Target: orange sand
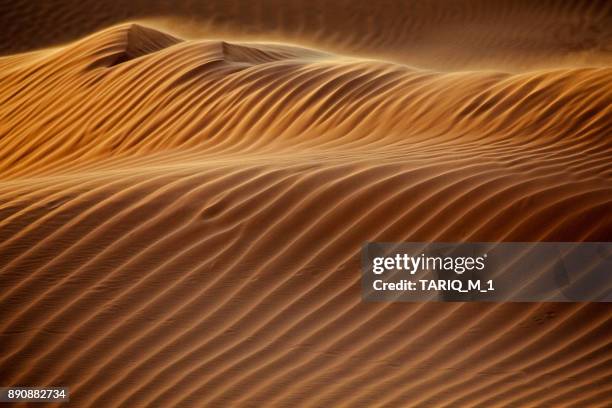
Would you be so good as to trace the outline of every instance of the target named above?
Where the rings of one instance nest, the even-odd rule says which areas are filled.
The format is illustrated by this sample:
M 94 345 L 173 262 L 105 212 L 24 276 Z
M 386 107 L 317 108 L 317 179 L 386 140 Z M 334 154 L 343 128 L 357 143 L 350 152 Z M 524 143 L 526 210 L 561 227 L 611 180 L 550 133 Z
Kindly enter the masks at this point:
M 107 28 L 63 46 L 0 57 L 0 385 L 63 385 L 71 388 L 71 406 L 364 406 L 530 406 L 579 407 L 608 405 L 611 401 L 611 307 L 606 304 L 381 304 L 361 302 L 359 252 L 364 241 L 609 241 L 612 236 L 612 74 L 605 52 L 591 54 L 585 67 L 561 63 L 561 48 L 525 50 L 522 62 L 509 70 L 440 71 L 433 53 L 415 53 L 416 65 L 402 65 L 412 53 L 386 45 L 396 27 L 360 46 L 347 42 L 319 49 L 278 43 L 196 39 L 187 41 L 156 28 L 130 23 Z M 482 58 L 466 50 L 445 67 L 485 65 L 506 51 L 498 47 L 494 54 Z M 337 53 L 350 47 L 356 51 L 380 49 L 397 57 L 393 63 Z M 49 44 L 24 31 L 2 49 L 11 51 Z M 583 10 L 577 6 L 560 12 L 601 16 L 609 8 L 602 2 Z M 100 9 L 100 20 L 78 26 L 78 33 L 108 21 Z M 317 40 L 310 25 L 302 26 L 304 42 Z M 542 69 L 517 69 L 537 59 Z M 24 4 L 12 17 L 29 13 Z

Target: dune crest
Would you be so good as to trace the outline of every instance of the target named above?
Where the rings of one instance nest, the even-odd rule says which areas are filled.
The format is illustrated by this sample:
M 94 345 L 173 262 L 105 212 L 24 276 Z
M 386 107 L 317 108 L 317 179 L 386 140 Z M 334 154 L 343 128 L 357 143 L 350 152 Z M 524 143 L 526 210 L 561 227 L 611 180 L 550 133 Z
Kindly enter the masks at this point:
M 0 23 L 7 33 L 0 42 L 0 55 L 27 51 L 71 42 L 88 34 L 127 21 L 136 21 L 166 28 L 185 38 L 219 38 L 236 41 L 257 39 L 261 41 L 290 42 L 352 55 L 375 57 L 437 70 L 460 70 L 489 69 L 519 72 L 551 67 L 610 66 L 612 59 L 610 40 L 612 36 L 612 5 L 609 1 L 555 0 L 530 1 L 500 0 L 493 2 L 486 0 L 382 0 L 312 0 L 308 1 L 250 0 L 209 0 L 202 2 L 189 0 L 130 2 L 111 0 L 64 0 L 50 4 L 32 4 L 26 1 L 18 0 L 0 4 Z
M 485 72 L 447 74 L 413 69 L 400 65 L 367 60 L 343 59 L 312 50 L 273 44 L 239 44 L 217 41 L 182 41 L 158 31 L 137 25 L 126 25 L 109 29 L 40 58 L 32 55 L 33 62 L 1 76 L 0 95 L 3 136 L 0 147 L 2 177 L 28 176 L 126 155 L 140 157 L 172 149 L 198 150 L 203 154 L 262 152 L 277 149 L 346 150 L 392 146 L 394 150 L 434 149 L 440 144 L 503 143 L 516 146 L 609 149 L 611 68 L 556 69 L 516 75 Z
M 156 52 L 176 44 L 182 41 L 168 34 L 137 24 L 132 24 L 114 30 L 110 30 L 109 34 L 121 34 L 124 36 L 123 41 L 118 41 L 113 38 L 108 44 L 118 44 L 118 53 L 111 56 L 114 58 L 109 66 L 115 65 L 141 57 L 148 54 Z M 100 38 L 101 43 L 105 43 L 104 39 Z

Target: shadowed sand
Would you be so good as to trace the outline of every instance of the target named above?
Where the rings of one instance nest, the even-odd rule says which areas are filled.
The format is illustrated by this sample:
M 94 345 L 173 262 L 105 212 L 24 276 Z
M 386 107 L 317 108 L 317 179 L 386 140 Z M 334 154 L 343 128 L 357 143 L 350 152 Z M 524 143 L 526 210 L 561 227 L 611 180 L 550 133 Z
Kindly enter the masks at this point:
M 612 69 L 608 67 L 550 68 L 521 73 L 479 71 L 446 73 L 281 44 L 187 40 L 141 25 L 125 24 L 103 30 L 62 47 L 0 58 L 0 315 L 2 383 L 10 384 L 54 384 L 70 386 L 74 406 L 487 406 L 588 406 L 610 402 L 610 345 L 612 329 L 609 306 L 601 304 L 377 304 L 360 301 L 359 250 L 365 241 L 607 241 L 612 230 Z

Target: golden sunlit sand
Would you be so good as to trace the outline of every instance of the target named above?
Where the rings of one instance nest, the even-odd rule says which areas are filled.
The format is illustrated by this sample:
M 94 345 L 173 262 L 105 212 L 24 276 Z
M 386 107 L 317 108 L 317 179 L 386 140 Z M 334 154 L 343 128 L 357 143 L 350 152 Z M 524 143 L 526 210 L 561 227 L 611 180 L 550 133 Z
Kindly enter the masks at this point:
M 350 44 L 314 47 L 315 35 L 304 35 L 304 42 L 189 39 L 142 22 L 115 24 L 53 47 L 0 57 L 0 385 L 62 385 L 70 387 L 71 406 L 359 406 L 519 406 L 584 407 L 610 404 L 610 305 L 602 304 L 364 303 L 361 298 L 359 254 L 364 241 L 610 241 L 612 229 L 612 72 L 606 52 L 590 54 L 587 64 L 565 65 L 558 50 L 545 51 L 531 70 L 517 68 L 536 60 L 537 51 L 525 50 L 525 60 L 510 69 L 492 69 L 488 55 L 486 69 L 441 70 L 431 54 L 417 53 L 418 64 L 410 65 L 408 51 L 389 61 L 340 52 Z M 459 58 L 448 66 L 474 67 L 479 58 Z M 379 43 L 373 40 L 355 49 L 373 51 Z M 391 46 L 386 55 L 400 55 Z

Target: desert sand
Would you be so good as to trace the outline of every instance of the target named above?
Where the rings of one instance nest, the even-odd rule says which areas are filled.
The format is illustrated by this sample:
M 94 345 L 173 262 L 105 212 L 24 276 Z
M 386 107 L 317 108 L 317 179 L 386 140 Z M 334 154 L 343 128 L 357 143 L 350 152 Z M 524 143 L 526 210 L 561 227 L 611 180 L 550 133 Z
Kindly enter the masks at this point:
M 0 385 L 68 385 L 73 407 L 200 406 L 450 407 L 471 406 L 605 406 L 612 403 L 612 306 L 594 303 L 366 303 L 361 300 L 359 252 L 366 241 L 609 241 L 612 237 L 612 123 L 611 6 L 609 2 L 503 2 L 426 3 L 374 2 L 316 2 L 311 9 L 302 2 L 208 2 L 206 6 L 180 2 L 171 10 L 160 2 L 62 2 L 54 7 L 25 2 L 3 3 L 0 83 Z

